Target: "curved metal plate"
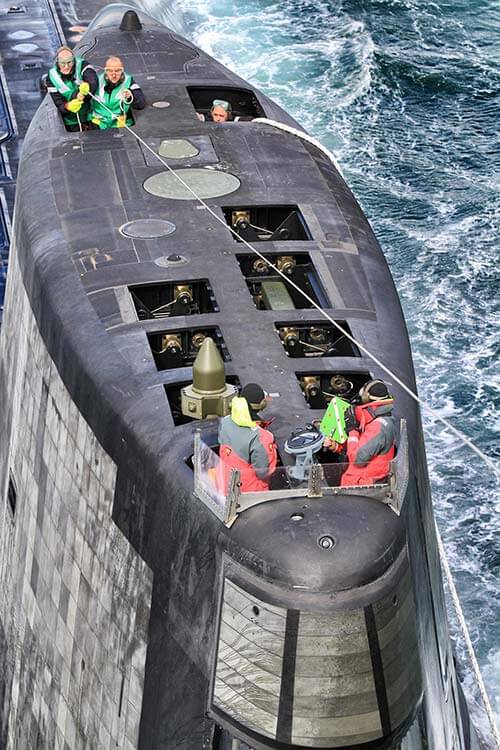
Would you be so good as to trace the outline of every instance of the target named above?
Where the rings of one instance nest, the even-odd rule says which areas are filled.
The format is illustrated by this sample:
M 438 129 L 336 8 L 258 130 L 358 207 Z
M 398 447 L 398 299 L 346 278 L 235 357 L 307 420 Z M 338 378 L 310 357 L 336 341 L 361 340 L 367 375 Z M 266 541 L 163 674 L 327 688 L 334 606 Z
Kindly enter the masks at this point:
M 134 220 L 126 223 L 119 228 L 120 233 L 126 237 L 137 239 L 152 239 L 167 236 L 176 231 L 176 225 L 170 221 L 159 219 L 147 219 Z
M 197 156 L 200 152 L 198 148 L 191 142 L 185 139 L 168 139 L 162 141 L 159 148 L 159 156 L 175 159 L 179 159 Z
M 204 169 L 181 169 L 170 172 L 162 172 L 152 176 L 145 181 L 144 189 L 155 196 L 180 200 L 196 200 L 195 196 L 176 178 L 176 174 L 193 190 L 197 197 L 205 199 L 223 196 L 235 192 L 240 186 L 240 180 L 235 176 L 231 174 L 214 170 Z

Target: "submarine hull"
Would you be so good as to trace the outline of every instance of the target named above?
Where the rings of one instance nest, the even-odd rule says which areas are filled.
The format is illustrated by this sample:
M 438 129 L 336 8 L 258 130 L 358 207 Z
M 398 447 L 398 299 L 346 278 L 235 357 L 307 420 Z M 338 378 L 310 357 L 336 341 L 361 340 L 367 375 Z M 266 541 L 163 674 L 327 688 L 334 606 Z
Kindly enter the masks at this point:
M 98 15 L 78 46 L 81 54 L 96 66 L 117 50 L 147 96 L 148 108 L 135 116 L 134 134 L 120 130 L 67 134 L 49 98 L 42 103 L 26 136 L 19 171 L 7 296 L 0 342 L 0 475 L 4 499 L 0 519 L 0 745 L 7 747 L 242 749 L 348 747 L 452 750 L 476 746 L 458 681 L 449 637 L 419 413 L 412 401 L 394 384 L 397 414 L 408 422 L 408 481 L 399 515 L 366 492 L 273 500 L 249 508 L 228 528 L 196 494 L 192 460 L 195 431 L 215 447 L 217 421 L 183 419 L 178 400 L 180 389 L 192 380 L 190 352 L 173 367 L 162 351 L 164 337 L 206 332 L 223 339 L 227 379 L 240 384 L 262 378 L 274 397 L 270 410 L 279 449 L 293 429 L 321 413 L 318 405 L 304 400 L 308 381 L 342 375 L 354 381 L 382 376 L 375 365 L 354 349 L 312 361 L 285 353 L 278 330 L 319 326 L 316 309 L 273 307 L 271 280 L 259 280 L 235 237 L 194 201 L 145 186 L 170 164 L 182 170 L 201 169 L 212 191 L 214 172 L 237 180 L 206 199 L 222 221 L 231 222 L 234 211 L 263 211 L 270 226 L 258 244 L 275 262 L 293 257 L 295 278 L 412 388 L 416 385 L 400 302 L 381 251 L 361 210 L 334 165 L 314 147 L 252 119 L 259 115 L 301 129 L 272 101 L 175 34 L 140 12 L 141 29 L 119 29 L 127 6 L 114 5 Z M 198 121 L 196 110 L 225 95 L 241 106 L 243 121 L 217 125 Z M 189 287 L 197 302 L 186 314 L 154 315 L 180 287 Z M 175 227 L 171 235 L 129 236 L 123 228 L 132 221 L 168 221 Z M 301 217 L 298 239 L 278 235 L 283 206 Z M 180 144 L 181 155 L 155 158 L 144 144 L 161 154 L 170 140 Z M 328 552 L 317 542 L 326 535 L 335 541 Z

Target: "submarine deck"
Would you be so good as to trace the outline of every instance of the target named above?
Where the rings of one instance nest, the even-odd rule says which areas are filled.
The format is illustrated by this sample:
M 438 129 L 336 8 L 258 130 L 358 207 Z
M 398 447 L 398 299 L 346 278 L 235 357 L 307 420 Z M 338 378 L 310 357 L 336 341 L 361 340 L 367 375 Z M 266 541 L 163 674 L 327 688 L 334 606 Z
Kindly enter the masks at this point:
M 316 377 L 323 389 L 333 376 L 344 375 L 352 380 L 353 392 L 364 380 L 384 375 L 357 351 L 340 351 L 338 356 L 288 357 L 278 331 L 283 326 L 317 325 L 319 311 L 295 305 L 288 309 L 258 309 L 249 288 L 245 245 L 236 241 L 226 223 L 233 209 L 275 206 L 297 208 L 308 231 L 298 240 L 258 241 L 259 250 L 275 259 L 293 257 L 298 268 L 306 262 L 309 286 L 333 318 L 347 323 L 353 336 L 408 382 L 413 384 L 413 370 L 399 301 L 383 255 L 362 212 L 335 168 L 319 150 L 267 124 L 255 122 L 218 124 L 199 121 L 188 89 L 251 91 L 268 118 L 296 125 L 276 104 L 174 34 L 146 21 L 141 32 L 122 32 L 117 50 L 115 16 L 111 11 L 101 16 L 85 35 L 78 49 L 91 63 L 102 65 L 107 55 L 118 52 L 146 95 L 148 108 L 135 114 L 134 132 L 145 142 L 120 129 L 67 134 L 52 103 L 47 97 L 34 119 L 25 142 L 24 164 L 21 168 L 23 211 L 20 221 L 20 254 L 27 286 L 33 286 L 39 316 L 55 360 L 85 417 L 104 441 L 121 451 L 118 424 L 130 428 L 147 456 L 152 454 L 170 492 L 177 482 L 187 492 L 193 477 L 185 461 L 192 451 L 193 430 L 199 425 L 212 440 L 216 423 L 179 420 L 172 395 L 193 378 L 191 365 L 158 369 L 151 337 L 217 328 L 224 345 L 227 378 L 242 383 L 259 380 L 274 397 L 268 410 L 283 461 L 287 461 L 282 446 L 292 430 L 321 415 L 324 408 L 310 408 L 304 397 L 304 378 Z M 174 169 L 200 169 L 205 187 L 221 176 L 233 176 L 232 192 L 206 200 L 221 222 L 194 200 L 157 196 L 145 189 L 145 182 L 166 170 L 143 144 L 158 150 L 171 140 L 188 142 L 198 153 L 182 158 L 163 157 Z M 381 533 L 366 535 L 367 559 L 356 558 L 346 544 L 343 555 L 351 571 L 346 579 L 340 564 L 333 579 L 325 557 L 319 564 L 318 587 L 340 588 L 374 579 L 373 559 L 384 559 L 384 550 L 401 544 L 401 525 L 391 511 L 375 502 L 368 514 Z M 206 310 L 199 314 L 140 319 L 134 297 L 139 288 L 152 294 L 164 285 L 188 286 L 199 283 Z M 248 511 L 247 523 L 230 531 L 235 545 L 254 546 L 262 512 L 272 521 L 284 517 L 281 503 Z M 148 239 L 124 235 L 124 224 L 158 219 L 176 226 L 172 234 Z M 410 435 L 415 428 L 415 405 L 396 388 L 396 416 L 408 418 Z M 362 512 L 351 530 L 362 538 Z M 304 555 L 309 573 L 317 563 Z M 285 566 L 277 565 L 277 576 L 284 575 Z M 180 265 L 168 260 L 180 255 Z M 273 551 L 262 547 L 263 558 Z

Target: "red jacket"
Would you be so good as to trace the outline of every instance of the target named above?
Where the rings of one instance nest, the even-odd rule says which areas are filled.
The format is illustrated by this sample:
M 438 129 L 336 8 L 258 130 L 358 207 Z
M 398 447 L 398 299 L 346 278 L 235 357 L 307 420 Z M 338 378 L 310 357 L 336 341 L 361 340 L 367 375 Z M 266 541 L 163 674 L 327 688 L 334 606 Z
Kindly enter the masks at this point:
M 272 433 L 262 427 L 251 418 L 246 400 L 238 397 L 233 399 L 231 416 L 227 416 L 220 421 L 219 431 L 220 457 L 217 482 L 220 489 L 226 494 L 232 469 L 236 469 L 240 472 L 241 492 L 255 492 L 268 490 L 269 484 L 269 478 L 276 469 L 277 461 L 277 452 Z
M 395 454 L 395 426 L 392 414 L 393 399 L 386 399 L 355 407 L 355 415 L 360 427 L 349 432 L 347 443 L 347 456 L 349 464 L 341 479 L 341 486 L 369 485 L 384 481 L 390 470 L 390 462 Z

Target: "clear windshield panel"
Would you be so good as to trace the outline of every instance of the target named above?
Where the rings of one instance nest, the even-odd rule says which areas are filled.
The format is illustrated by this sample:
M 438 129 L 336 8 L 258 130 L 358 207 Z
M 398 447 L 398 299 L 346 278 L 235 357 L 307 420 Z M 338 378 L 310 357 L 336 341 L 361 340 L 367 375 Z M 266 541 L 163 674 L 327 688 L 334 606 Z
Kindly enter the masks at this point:
M 264 502 L 288 498 L 317 497 L 340 494 L 356 494 L 367 495 L 390 505 L 393 510 L 399 514 L 407 487 L 407 472 L 405 451 L 395 460 L 391 462 L 388 476 L 377 478 L 375 483 L 364 483 L 362 474 L 352 471 L 353 467 L 346 463 L 336 462 L 301 465 L 300 461 L 288 466 L 279 466 L 269 477 L 257 482 L 253 471 L 250 477 L 242 475 L 220 459 L 217 453 L 197 436 L 195 441 L 194 468 L 194 492 L 224 524 L 230 526 L 238 515 L 254 505 Z
M 392 473 L 392 461 L 389 465 L 389 470 L 387 475 L 364 481 L 361 474 L 353 478 L 352 467 L 347 463 L 342 463 L 322 464 L 323 474 L 323 479 L 322 486 L 327 487 L 343 487 L 347 488 L 362 487 L 368 487 L 374 485 L 380 486 L 389 484 L 390 477 Z M 352 471 L 348 471 L 350 467 Z
M 197 444 L 194 457 L 195 471 L 195 490 L 220 518 L 224 518 L 228 488 L 226 485 L 227 473 L 223 469 L 220 459 L 216 452 L 200 439 Z
M 346 473 L 349 467 L 348 463 L 333 462 L 329 464 L 313 464 L 313 467 L 305 470 L 295 465 L 277 467 L 273 474 L 266 479 L 267 487 L 262 489 L 263 492 L 271 492 L 287 490 L 295 491 L 302 489 L 306 495 L 309 487 L 314 482 L 317 486 L 324 489 L 339 487 L 349 488 L 369 485 L 358 482 L 349 481 L 349 477 Z M 389 476 L 379 478 L 375 484 L 379 485 L 388 484 Z M 242 486 L 242 493 L 251 492 L 256 490 Z
M 270 492 L 274 491 L 294 489 L 301 485 L 291 477 L 289 473 L 289 467 L 279 466 L 268 479 L 269 486 L 268 488 Z M 305 485 L 307 488 L 307 481 Z

